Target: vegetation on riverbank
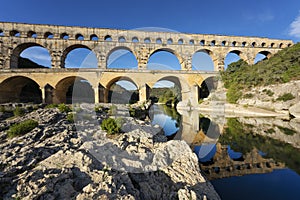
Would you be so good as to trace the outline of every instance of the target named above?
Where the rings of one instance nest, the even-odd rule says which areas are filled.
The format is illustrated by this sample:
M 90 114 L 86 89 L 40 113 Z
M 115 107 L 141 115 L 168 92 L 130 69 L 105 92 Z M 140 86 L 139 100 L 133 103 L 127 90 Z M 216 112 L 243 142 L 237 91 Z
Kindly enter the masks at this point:
M 253 65 L 248 65 L 245 61 L 241 60 L 230 64 L 226 70 L 222 74 L 222 80 L 224 81 L 224 85 L 227 89 L 227 100 L 231 103 L 235 103 L 243 95 L 243 91 L 249 90 L 250 88 L 258 86 L 264 86 L 272 84 L 283 83 L 288 82 L 292 80 L 300 80 L 300 42 L 290 47 L 283 49 L 267 60 L 263 60 Z

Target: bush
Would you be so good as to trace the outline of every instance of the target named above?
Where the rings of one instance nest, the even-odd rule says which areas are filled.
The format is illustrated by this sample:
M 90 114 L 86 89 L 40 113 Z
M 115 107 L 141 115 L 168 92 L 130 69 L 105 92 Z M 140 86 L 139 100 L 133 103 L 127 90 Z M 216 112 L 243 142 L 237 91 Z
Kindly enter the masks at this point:
M 22 122 L 21 123 L 12 125 L 9 129 L 7 133 L 9 138 L 12 138 L 18 136 L 23 135 L 29 132 L 34 129 L 34 128 L 38 126 L 38 122 L 33 120 L 26 120 Z
M 74 114 L 73 113 L 69 113 L 67 116 L 67 121 L 71 123 L 74 123 Z
M 0 108 L 0 112 L 6 112 L 5 106 L 1 105 Z
M 59 111 L 62 112 L 67 113 L 72 111 L 72 109 L 68 106 L 64 104 L 59 104 L 58 107 Z
M 284 94 L 280 96 L 275 100 L 280 101 L 282 101 L 287 102 L 285 101 L 291 100 L 295 98 L 291 93 L 284 93 Z
M 57 108 L 58 106 L 58 104 L 49 104 L 44 108 Z
M 231 86 L 227 91 L 226 97 L 227 95 L 227 101 L 230 103 L 236 103 L 238 99 L 242 96 L 242 92 L 241 92 L 240 88 L 234 87 L 236 86 Z
M 251 93 L 246 93 L 243 97 L 243 98 L 248 99 L 250 99 L 254 97 L 255 96 Z
M 111 134 L 120 133 L 121 129 L 120 123 L 119 125 L 118 122 L 115 120 L 111 118 L 106 118 L 108 119 L 104 119 L 101 124 L 101 128 L 102 130 L 106 130 L 108 134 Z
M 14 116 L 23 116 L 25 113 L 25 109 L 20 107 L 16 107 L 14 111 L 13 112 Z
M 108 113 L 110 115 L 116 115 L 117 111 L 117 106 L 115 105 L 111 105 L 113 106 L 110 106 Z

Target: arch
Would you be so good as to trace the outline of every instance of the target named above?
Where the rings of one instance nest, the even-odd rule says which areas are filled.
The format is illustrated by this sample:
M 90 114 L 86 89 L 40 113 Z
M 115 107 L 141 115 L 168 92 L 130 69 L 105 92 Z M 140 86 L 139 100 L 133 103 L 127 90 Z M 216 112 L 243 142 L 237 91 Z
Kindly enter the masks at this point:
M 149 37 L 148 37 L 144 39 L 144 43 L 151 43 L 151 41 Z
M 242 47 L 246 47 L 247 46 L 247 42 L 243 41 L 245 42 L 242 42 Z
M 90 40 L 93 41 L 98 41 L 99 39 L 97 35 L 96 34 L 92 34 L 91 36 L 90 34 Z
M 242 52 L 238 50 L 233 50 L 229 52 L 228 52 L 224 59 L 224 69 L 227 69 L 228 65 L 234 62 L 236 62 L 241 59 Z
M 27 34 L 27 37 L 32 38 L 37 38 L 37 33 L 33 31 L 29 31 Z
M 117 76 L 119 77 L 115 77 L 108 82 L 105 88 L 107 89 L 106 97 L 104 97 L 107 103 L 120 103 L 122 104 L 135 103 L 140 100 L 139 99 L 138 85 L 130 78 L 126 76 Z
M 138 68 L 138 64 L 137 57 L 133 51 L 129 48 L 124 46 L 118 46 L 120 47 L 116 47 L 109 51 L 108 55 L 107 53 L 106 68 L 123 68 L 136 69 Z
M 162 44 L 162 39 L 161 38 L 157 38 L 156 41 L 157 44 Z
M 276 47 L 275 46 L 275 43 L 271 43 L 270 46 L 272 48 Z
M 199 44 L 202 46 L 206 45 L 205 44 L 205 40 L 201 40 Z
M 76 76 L 68 76 L 70 77 L 66 77 L 61 80 L 56 84 L 53 96 L 53 102 L 56 103 L 65 103 L 69 104 L 74 103 L 84 103 L 82 102 L 89 103 L 94 103 L 95 98 L 94 95 L 94 91 L 89 81 L 86 79 L 82 77 Z
M 214 40 L 212 40 L 210 44 L 210 46 L 215 46 L 216 45 L 216 41 Z
M 293 44 L 289 43 L 288 42 L 287 47 L 291 47 L 292 45 Z M 1 32 L 0 35 L 1 37 Z
M 167 41 L 167 44 L 173 44 L 173 41 L 170 37 Z
M 3 30 L 0 29 L 0 37 L 3 36 L 4 36 L 4 34 Z
M 21 53 L 25 50 L 32 47 L 40 47 L 47 50 L 48 51 L 48 55 L 51 61 L 51 59 L 50 54 L 48 49 L 47 49 L 43 46 L 37 43 L 25 43 L 18 45 L 12 52 L 10 60 L 10 68 L 45 68 L 45 67 L 29 60 L 25 60 L 20 57 Z M 34 56 L 39 57 L 43 56 L 47 56 L 45 53 L 45 51 L 43 55 L 37 55 L 38 54 L 42 52 L 36 52 L 36 55 L 35 55 L 31 55 L 31 57 Z M 50 67 L 51 65 L 51 64 L 47 66 Z M 22 66 L 19 65 L 22 63 Z
M 194 43 L 195 43 L 193 39 L 192 38 L 189 42 L 190 45 L 194 45 Z
M 126 42 L 126 40 L 124 36 L 121 36 L 118 38 L 118 42 Z
M 168 104 L 176 104 L 180 101 L 182 100 L 182 86 L 180 81 L 178 77 L 172 76 L 166 76 L 157 80 L 153 86 L 150 93 L 150 99 L 154 102 L 158 102 Z
M 180 55 L 176 53 L 177 52 L 172 49 L 168 48 L 160 48 L 162 49 L 157 49 L 151 52 L 148 58 L 147 67 L 147 69 L 156 70 L 181 70 L 181 59 Z
M 53 33 L 49 32 L 47 32 L 44 34 L 44 38 L 47 39 L 52 39 L 54 37 Z
M 81 34 L 79 33 L 75 35 L 75 39 L 78 40 L 84 40 L 84 36 Z
M 136 43 L 140 41 L 139 40 L 137 37 L 133 37 L 132 40 L 132 42 Z
M 201 99 L 207 98 L 212 92 L 216 90 L 218 85 L 218 81 L 216 77 L 210 77 L 206 78 L 201 84 L 199 88 L 198 86 L 198 102 Z
M 98 66 L 98 62 L 96 54 L 87 46 L 80 44 L 76 44 L 68 47 L 64 50 L 61 59 L 61 68 L 97 68 Z
M 254 64 L 259 62 L 263 60 L 269 59 L 270 58 L 272 54 L 268 51 L 261 51 L 257 53 L 254 60 Z
M 10 32 L 10 36 L 19 37 L 20 37 L 20 32 L 17 30 L 13 30 L 11 31 Z
M 0 103 L 42 103 L 42 92 L 41 92 L 39 84 L 32 79 L 24 76 L 15 76 L 5 79 L 0 85 Z
M 202 49 L 195 52 L 192 57 L 192 70 L 199 70 L 210 71 L 214 71 L 214 64 L 211 56 L 212 52 L 210 50 L 204 49 Z
M 221 44 L 221 46 L 226 46 L 227 42 L 226 41 L 222 41 Z
M 252 42 L 251 45 L 251 47 L 256 47 L 257 46 L 256 42 Z
M 278 48 L 283 48 L 283 43 L 280 43 L 278 46 Z
M 265 41 L 264 43 L 263 41 L 261 44 L 261 47 L 265 47 L 266 45 Z
M 62 39 L 68 40 L 69 39 L 69 35 L 66 33 L 62 33 L 60 36 L 61 40 Z
M 106 35 L 104 38 L 105 41 L 112 41 L 112 37 L 110 35 Z
M 231 46 L 235 47 L 237 43 L 238 42 L 234 41 L 231 43 Z
M 180 38 L 178 41 L 178 44 L 181 45 L 184 43 L 183 39 Z

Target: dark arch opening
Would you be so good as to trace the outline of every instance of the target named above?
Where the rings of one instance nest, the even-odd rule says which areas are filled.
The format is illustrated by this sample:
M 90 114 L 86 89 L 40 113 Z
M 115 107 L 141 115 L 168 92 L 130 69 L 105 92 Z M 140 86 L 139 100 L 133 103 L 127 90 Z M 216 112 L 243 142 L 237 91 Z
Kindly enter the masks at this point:
M 178 58 L 173 50 L 169 49 L 158 49 L 151 54 L 148 60 L 147 67 L 147 69 L 154 70 L 181 70 L 181 66 Z
M 48 39 L 46 38 L 51 39 L 54 37 L 53 33 L 49 32 L 47 32 L 44 34 L 44 38 Z
M 199 91 L 198 89 L 198 103 L 200 99 L 201 100 L 202 100 L 208 97 L 209 97 L 210 94 L 216 90 L 218 85 L 218 81 L 217 78 L 213 77 L 209 77 L 205 79 L 202 83 L 200 87 L 198 87 Z
M 199 70 L 210 71 L 214 71 L 214 64 L 212 59 L 210 55 L 210 51 L 208 50 L 203 49 L 203 50 L 196 51 L 192 57 L 192 70 Z
M 39 44 L 35 43 L 23 43 L 15 48 L 12 53 L 10 63 L 10 68 L 50 68 L 51 66 L 51 57 L 49 51 L 45 48 Z
M 76 40 L 84 40 L 84 36 L 81 34 L 76 34 L 75 37 Z
M 65 103 L 69 104 L 76 103 L 94 103 L 95 98 L 94 95 L 94 91 L 90 83 L 85 79 L 81 77 L 71 76 L 73 77 L 68 77 L 63 79 L 56 84 L 54 95 L 54 101 L 57 103 Z
M 36 32 L 32 31 L 29 31 L 27 34 L 28 37 L 33 38 L 37 38 L 37 36 Z
M 62 33 L 60 37 L 62 39 L 68 40 L 69 39 L 69 35 L 66 33 Z
M 29 78 L 21 76 L 15 76 L 17 77 L 12 77 L 5 80 L 0 84 L 0 103 L 36 103 L 34 104 L 42 103 L 42 93 L 40 89 L 40 87 L 36 82 Z
M 178 42 L 179 45 L 183 44 L 183 42 L 184 44 L 183 39 L 179 39 Z
M 138 63 L 136 58 L 132 51 L 129 48 L 125 47 L 118 47 L 113 49 L 109 52 L 109 53 L 107 57 L 107 68 L 124 69 L 137 69 L 138 67 Z
M 20 37 L 20 32 L 16 30 L 12 30 L 11 32 L 10 30 L 10 36 L 19 37 Z
M 224 69 L 227 69 L 228 65 L 229 65 L 234 62 L 236 62 L 241 59 L 240 57 L 241 51 L 237 50 L 232 50 L 234 51 L 230 51 L 226 56 L 224 60 Z
M 151 41 L 149 37 L 148 37 L 144 39 L 144 43 L 150 43 Z
M 118 39 L 119 42 L 126 42 L 126 40 L 124 36 L 120 36 Z
M 205 44 L 205 40 L 201 40 L 199 44 L 202 46 L 206 45 Z
M 139 39 L 137 37 L 133 37 L 132 40 L 132 42 L 137 43 L 135 42 L 139 42 Z
M 267 51 L 262 51 L 258 53 L 255 58 L 254 62 L 255 64 L 261 61 L 266 60 L 271 56 L 271 53 Z
M 112 37 L 110 35 L 106 35 L 104 38 L 105 41 L 112 41 Z
M 226 46 L 226 41 L 222 41 L 221 46 Z
M 65 49 L 65 50 L 61 59 L 62 67 L 63 68 L 97 68 L 98 66 L 98 62 L 96 54 L 92 51 L 86 46 L 85 45 L 77 44 L 78 45 L 73 45 Z
M 157 44 L 162 44 L 162 39 L 161 38 L 157 38 L 156 41 Z
M 92 34 L 91 36 L 90 34 L 90 40 L 94 41 L 98 41 L 99 38 L 98 37 L 96 34 Z
M 4 34 L 3 30 L 0 29 L 0 36 L 4 36 Z
M 165 77 L 157 81 L 154 85 L 150 91 L 150 98 L 152 102 L 157 103 L 157 102 L 165 104 L 169 106 L 176 106 L 178 102 L 182 101 L 181 89 L 181 85 L 179 79 L 176 77 L 171 76 L 169 77 Z
M 195 45 L 193 44 L 195 43 L 193 39 L 189 41 L 190 46 L 191 45 Z
M 242 42 L 242 47 L 245 47 L 247 44 L 247 42 Z
M 173 41 L 170 37 L 167 41 L 167 44 L 173 44 Z
M 107 87 L 108 91 L 108 98 L 107 96 L 108 103 L 126 104 L 130 104 L 135 103 L 139 101 L 139 93 L 137 85 L 131 79 L 127 77 L 118 77 L 110 81 Z

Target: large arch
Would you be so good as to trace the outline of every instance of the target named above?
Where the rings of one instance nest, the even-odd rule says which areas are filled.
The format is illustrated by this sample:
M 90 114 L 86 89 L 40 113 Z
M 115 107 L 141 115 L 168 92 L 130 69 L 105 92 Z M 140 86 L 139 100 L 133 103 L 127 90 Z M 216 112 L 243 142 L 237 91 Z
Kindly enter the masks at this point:
M 181 57 L 175 50 L 167 48 L 161 48 L 159 49 L 153 50 L 149 55 L 147 63 L 147 69 L 158 70 L 180 70 L 183 68 L 181 64 L 183 59 Z
M 106 68 L 110 68 L 133 69 L 138 69 L 138 64 L 137 57 L 134 51 L 133 51 L 129 48 L 125 46 L 119 46 L 110 50 L 107 55 L 106 66 Z
M 70 76 L 61 80 L 56 84 L 53 97 L 53 102 L 56 103 L 65 103 L 69 104 L 74 103 L 84 103 L 82 102 L 89 103 L 94 103 L 95 99 L 94 92 L 93 88 L 88 80 L 78 76 Z
M 41 44 L 31 42 L 29 43 L 24 43 L 19 45 L 15 48 L 13 49 L 10 60 L 10 68 L 48 68 L 38 64 L 30 60 L 25 58 L 21 58 L 21 53 L 25 50 L 34 47 L 40 47 L 48 51 L 48 53 L 51 60 L 51 57 L 48 49 L 41 45 Z M 40 56 L 41 55 L 36 55 L 36 56 Z M 36 53 L 38 54 L 38 52 Z
M 192 70 L 197 70 L 210 71 L 214 71 L 215 69 L 214 63 L 211 54 L 212 56 L 212 52 L 210 50 L 204 49 L 202 49 L 195 52 L 192 57 Z
M 0 103 L 10 103 L 14 102 L 19 103 L 42 103 L 42 91 L 40 90 L 40 86 L 33 80 L 27 77 L 21 76 L 15 76 L 5 79 L 0 85 Z
M 106 88 L 105 98 L 105 102 L 112 103 L 119 103 L 123 104 L 134 103 L 138 101 L 139 101 L 139 90 L 138 86 L 131 78 L 124 76 L 120 76 L 114 78 L 107 83 Z
M 245 55 L 239 50 L 232 50 L 230 51 L 226 54 L 226 55 L 224 59 L 224 69 L 226 70 L 228 66 L 229 65 L 234 62 L 236 62 L 241 59 L 245 60 L 246 61 Z
M 267 51 L 261 51 L 257 53 L 254 60 L 254 64 L 263 60 L 268 59 L 272 56 L 271 52 Z
M 174 76 L 166 76 L 157 80 L 153 86 L 152 86 L 149 97 L 150 97 L 153 102 L 159 102 L 168 104 L 169 103 L 173 104 L 173 103 L 177 104 L 178 102 L 182 100 L 182 86 L 181 82 L 179 78 Z M 169 98 L 171 99 L 166 99 Z
M 201 99 L 202 100 L 206 98 L 209 97 L 210 94 L 217 89 L 218 85 L 218 78 L 213 76 L 209 77 L 207 77 L 198 88 L 198 103 Z
M 80 44 L 76 44 L 68 47 L 64 50 L 61 59 L 61 68 L 97 68 L 98 66 L 98 60 L 95 52 L 91 50 L 88 46 Z M 70 54 L 71 56 L 70 61 L 69 58 Z M 76 54 L 72 55 L 72 52 L 74 53 Z

